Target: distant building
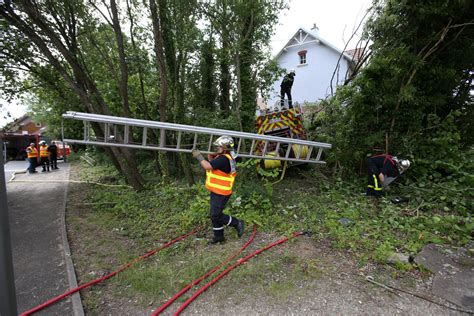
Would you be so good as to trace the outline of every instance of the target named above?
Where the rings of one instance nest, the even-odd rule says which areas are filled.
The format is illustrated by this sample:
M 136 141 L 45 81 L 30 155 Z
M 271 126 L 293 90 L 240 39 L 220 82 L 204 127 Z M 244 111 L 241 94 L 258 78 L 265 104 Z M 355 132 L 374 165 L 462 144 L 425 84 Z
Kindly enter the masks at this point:
M 335 92 L 337 85 L 341 85 L 352 70 L 355 62 L 354 56 L 343 52 L 319 36 L 319 28 L 314 25 L 311 31 L 300 27 L 293 36 L 276 56 L 277 61 L 280 67 L 289 71 L 295 68 L 296 74 L 292 90 L 292 97 L 293 101 L 302 104 L 306 102 L 315 103 L 331 94 L 331 85 Z M 271 107 L 279 102 L 280 86 L 283 76 L 273 85 L 268 104 Z M 331 79 L 334 73 L 334 77 L 331 84 Z
M 21 117 L 6 125 L 2 130 L 5 132 L 11 133 L 30 134 L 39 134 L 44 133 L 47 127 L 38 122 L 34 122 L 32 118 L 26 114 Z
M 4 140 L 6 151 L 6 160 L 21 160 L 26 158 L 26 147 L 32 142 L 38 144 L 39 140 L 45 138 L 41 135 L 46 131 L 47 127 L 39 123 L 34 122 L 30 116 L 25 115 L 8 124 L 4 127 L 0 133 L 0 138 Z

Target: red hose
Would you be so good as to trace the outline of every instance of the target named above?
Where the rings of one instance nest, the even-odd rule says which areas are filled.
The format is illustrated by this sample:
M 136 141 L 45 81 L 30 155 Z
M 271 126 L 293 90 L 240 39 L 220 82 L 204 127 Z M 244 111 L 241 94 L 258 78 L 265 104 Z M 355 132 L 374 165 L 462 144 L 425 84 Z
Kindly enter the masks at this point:
M 211 286 L 227 274 L 236 267 L 244 263 L 253 257 L 275 246 L 285 242 L 290 238 L 286 237 L 282 239 L 256 251 L 254 253 L 250 254 L 243 258 L 237 260 L 237 263 L 231 266 L 218 275 L 218 276 L 202 287 L 192 295 L 189 299 L 185 301 L 175 313 L 174 316 L 179 315 L 190 303 Z M 297 233 L 293 233 L 293 237 L 298 237 L 304 233 L 299 232 L 295 232 Z
M 164 249 L 181 240 L 203 229 L 203 227 L 198 227 L 192 231 L 173 240 L 167 243 L 160 247 L 150 251 L 126 264 L 121 267 L 113 272 L 105 276 L 98 278 L 80 286 L 70 290 L 62 294 L 39 305 L 19 315 L 22 316 L 30 315 L 36 312 L 41 310 L 46 307 L 53 304 L 62 299 L 80 290 L 105 280 L 121 272 L 137 262 L 142 260 L 154 254 L 159 251 Z
M 211 275 L 216 271 L 240 254 L 244 250 L 252 243 L 256 234 L 256 225 L 254 225 L 252 234 L 247 243 L 237 252 L 221 263 L 217 266 L 206 273 L 197 279 L 191 282 L 166 302 L 162 305 L 155 311 L 151 315 L 155 316 L 161 313 L 170 305 L 177 299 L 185 293 L 195 285 L 200 283 L 204 279 Z

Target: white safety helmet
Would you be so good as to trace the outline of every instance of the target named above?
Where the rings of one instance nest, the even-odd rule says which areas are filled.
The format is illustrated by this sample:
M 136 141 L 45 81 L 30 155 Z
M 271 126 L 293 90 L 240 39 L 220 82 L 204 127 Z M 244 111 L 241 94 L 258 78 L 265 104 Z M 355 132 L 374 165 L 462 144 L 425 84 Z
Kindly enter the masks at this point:
M 224 135 L 222 136 L 221 136 L 214 141 L 213 145 L 216 146 L 222 147 L 226 149 L 230 149 L 234 146 L 234 142 L 231 136 Z
M 410 162 L 408 159 L 404 159 L 400 160 L 398 164 L 400 169 L 401 169 L 401 172 L 403 172 L 407 170 L 410 166 L 411 163 Z
M 396 157 L 392 157 L 392 159 L 396 162 L 398 170 L 399 170 L 400 174 L 406 171 L 410 166 L 410 161 L 407 159 L 399 159 Z
M 43 145 L 47 143 L 43 140 L 42 140 L 38 143 L 41 145 Z

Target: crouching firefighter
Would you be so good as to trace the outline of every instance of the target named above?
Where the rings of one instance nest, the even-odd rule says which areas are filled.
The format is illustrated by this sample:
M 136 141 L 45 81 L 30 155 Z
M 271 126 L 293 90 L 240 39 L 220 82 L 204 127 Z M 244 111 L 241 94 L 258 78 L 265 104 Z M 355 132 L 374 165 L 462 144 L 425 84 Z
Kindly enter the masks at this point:
M 399 159 L 396 157 L 389 155 L 384 154 L 367 157 L 366 162 L 368 177 L 368 182 L 366 194 L 368 196 L 382 197 L 384 193 L 383 189 L 385 188 L 394 180 L 410 167 L 410 161 L 406 159 Z
M 234 145 L 233 139 L 229 136 L 224 135 L 218 138 L 213 144 L 216 148 L 216 153 L 208 155 L 208 161 L 206 161 L 200 151 L 195 148 L 192 152 L 193 156 L 198 160 L 202 168 L 206 170 L 206 181 L 205 186 L 210 192 L 210 212 L 213 229 L 214 237 L 209 243 L 214 244 L 225 241 L 224 234 L 224 226 L 230 226 L 236 229 L 239 238 L 244 234 L 244 221 L 238 219 L 229 215 L 224 214 L 223 211 L 232 193 L 232 189 L 236 176 L 236 168 L 235 155 L 232 149 Z

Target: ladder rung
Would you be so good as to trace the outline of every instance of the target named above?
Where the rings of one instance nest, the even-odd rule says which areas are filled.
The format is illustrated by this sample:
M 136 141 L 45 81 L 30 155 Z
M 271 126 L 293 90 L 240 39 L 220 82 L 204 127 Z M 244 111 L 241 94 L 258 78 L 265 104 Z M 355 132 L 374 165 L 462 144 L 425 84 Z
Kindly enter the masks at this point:
M 193 150 L 197 148 L 196 147 L 198 135 L 196 132 L 194 135 L 193 147 L 192 148 Z
M 310 145 L 309 150 L 307 154 L 307 156 L 305 160 L 308 161 L 309 161 L 313 150 L 313 146 L 311 146 Z
M 129 127 L 130 126 L 126 125 L 124 127 L 124 143 L 127 144 L 129 143 Z M 117 135 L 117 134 L 118 133 L 114 134 Z
M 208 151 L 210 152 L 212 148 L 213 136 L 211 133 L 208 147 Z
M 147 140 L 147 129 L 146 126 L 143 130 L 142 145 L 145 146 L 146 146 Z
M 254 154 L 253 153 L 253 149 L 255 144 L 255 140 L 252 140 L 252 142 L 250 150 L 250 155 Z
M 323 150 L 322 148 L 319 148 L 318 154 L 317 155 L 316 160 L 319 161 Z
M 263 149 L 262 153 L 262 157 L 265 157 L 268 144 L 268 141 L 265 141 L 264 149 Z
M 181 134 L 182 134 L 180 130 L 178 133 L 178 136 L 176 148 L 179 149 L 181 144 Z

